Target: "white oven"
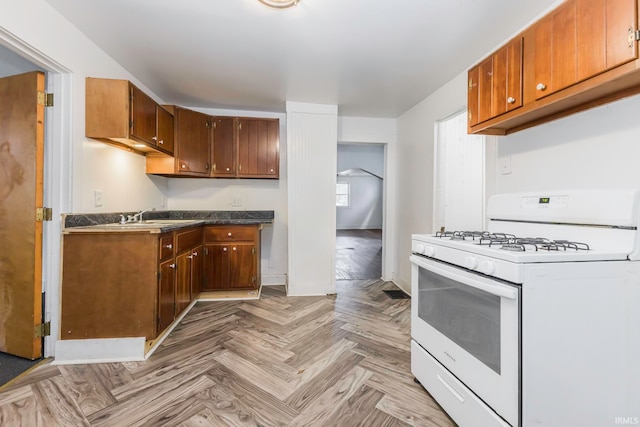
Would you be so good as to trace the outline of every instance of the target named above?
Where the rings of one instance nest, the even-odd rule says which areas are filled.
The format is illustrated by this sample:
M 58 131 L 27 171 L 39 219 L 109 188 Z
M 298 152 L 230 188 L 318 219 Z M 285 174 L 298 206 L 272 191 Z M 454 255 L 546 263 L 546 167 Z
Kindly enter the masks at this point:
M 519 389 L 520 317 L 520 287 L 493 279 L 435 260 L 414 254 L 411 258 L 412 266 L 412 316 L 411 335 L 427 353 L 439 361 L 483 401 L 512 425 L 518 425 L 520 397 Z M 435 378 L 441 383 L 444 392 L 450 394 L 443 400 L 464 407 L 463 393 L 455 383 L 444 375 L 440 375 Z M 469 410 L 470 418 L 475 418 L 475 407 Z M 497 425 L 501 425 L 500 419 L 495 419 Z M 466 409 L 473 404 L 467 403 Z
M 411 370 L 415 377 L 460 427 L 564 427 L 570 425 L 615 425 L 617 420 L 640 419 L 640 262 L 640 190 L 579 190 L 497 195 L 490 198 L 487 208 L 488 231 L 470 231 L 440 232 L 432 235 L 418 234 L 412 236 Z

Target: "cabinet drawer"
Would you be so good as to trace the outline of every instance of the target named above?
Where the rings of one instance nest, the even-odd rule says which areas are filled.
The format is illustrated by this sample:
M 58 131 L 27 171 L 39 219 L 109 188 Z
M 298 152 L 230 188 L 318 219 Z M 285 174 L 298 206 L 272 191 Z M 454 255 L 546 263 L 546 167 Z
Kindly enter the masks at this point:
M 205 227 L 205 242 L 222 242 L 245 241 L 254 241 L 257 237 L 258 227 L 253 225 L 251 226 L 211 226 Z
M 173 233 L 162 234 L 159 238 L 160 245 L 159 252 L 159 260 L 162 261 L 170 258 L 174 255 L 173 248 L 174 250 L 173 243 Z
M 189 229 L 190 230 L 176 232 L 176 253 L 178 254 L 184 252 L 182 251 L 190 250 L 198 246 L 202 243 L 202 226 L 197 228 Z

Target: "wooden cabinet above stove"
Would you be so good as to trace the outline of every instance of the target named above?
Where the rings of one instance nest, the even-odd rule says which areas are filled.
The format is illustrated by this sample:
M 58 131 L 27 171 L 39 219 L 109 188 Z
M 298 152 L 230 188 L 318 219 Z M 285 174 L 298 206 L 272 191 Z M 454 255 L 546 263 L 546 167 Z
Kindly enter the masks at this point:
M 469 70 L 468 92 L 468 133 L 481 134 L 505 135 L 540 124 L 640 92 L 640 61 L 638 57 L 638 0 L 567 0 L 500 49 Z M 502 103 L 502 74 L 506 68 L 507 82 L 512 74 L 512 81 L 518 81 L 517 70 L 508 62 L 514 58 L 515 48 L 506 57 L 503 52 L 519 40 L 522 44 L 521 101 L 513 95 L 513 102 L 504 109 Z M 513 91 L 513 85 L 510 89 L 507 83 L 507 91 Z

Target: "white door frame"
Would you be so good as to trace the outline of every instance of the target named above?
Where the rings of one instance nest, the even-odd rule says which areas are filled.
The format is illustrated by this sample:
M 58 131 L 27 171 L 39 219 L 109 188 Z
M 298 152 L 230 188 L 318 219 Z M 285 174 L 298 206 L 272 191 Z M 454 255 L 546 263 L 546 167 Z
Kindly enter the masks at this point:
M 71 211 L 72 201 L 72 176 L 73 152 L 72 148 L 73 110 L 73 74 L 70 69 L 50 58 L 4 29 L 0 26 L 0 44 L 47 71 L 46 82 L 48 92 L 54 94 L 54 108 L 46 108 L 45 117 L 44 201 L 46 207 L 51 207 L 54 213 L 52 221 L 43 223 L 43 290 L 46 294 L 44 313 L 45 321 L 51 321 L 51 336 L 45 337 L 43 353 L 45 357 L 52 357 L 55 353 L 55 345 L 59 337 L 61 264 L 61 231 L 62 227 L 60 213 Z

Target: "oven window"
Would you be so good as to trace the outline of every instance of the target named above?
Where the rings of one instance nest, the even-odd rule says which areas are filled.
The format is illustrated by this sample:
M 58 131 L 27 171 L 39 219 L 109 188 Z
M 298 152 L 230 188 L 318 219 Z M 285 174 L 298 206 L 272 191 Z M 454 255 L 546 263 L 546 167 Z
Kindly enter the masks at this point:
M 419 267 L 419 285 L 418 316 L 424 321 L 461 347 L 494 371 L 500 375 L 500 297 L 488 293 L 436 274 Z

